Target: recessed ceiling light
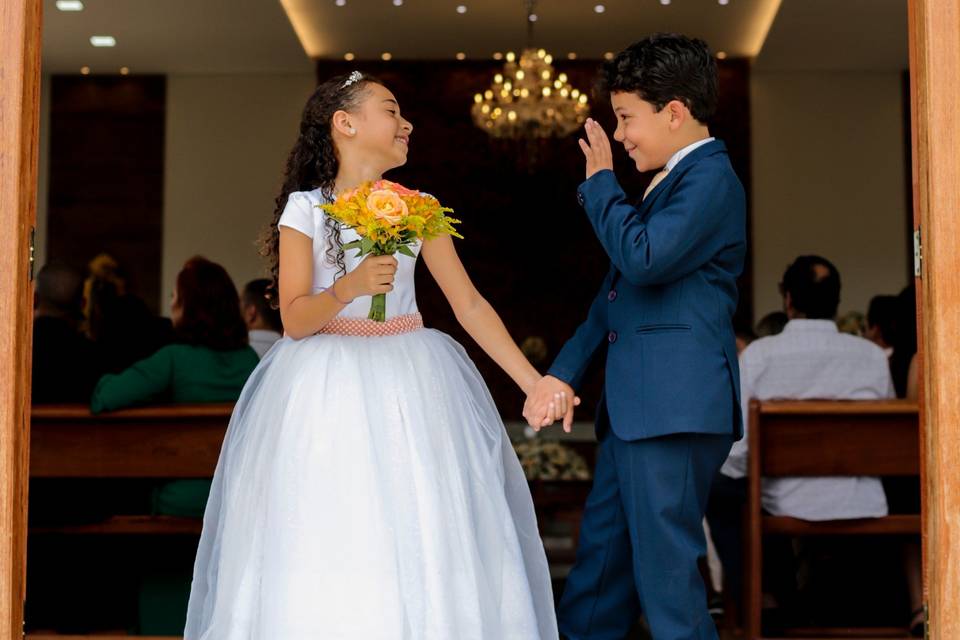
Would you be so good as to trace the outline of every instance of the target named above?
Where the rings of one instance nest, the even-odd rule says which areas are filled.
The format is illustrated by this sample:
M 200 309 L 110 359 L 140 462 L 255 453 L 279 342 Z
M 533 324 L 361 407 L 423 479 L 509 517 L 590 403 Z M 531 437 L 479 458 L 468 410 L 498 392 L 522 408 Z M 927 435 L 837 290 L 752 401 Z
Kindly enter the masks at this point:
M 670 4 L 671 2 L 671 0 L 660 0 L 661 4 L 665 6 Z
M 596 13 L 600 14 L 605 12 L 605 6 L 602 4 L 599 4 L 595 5 L 594 10 Z
M 404 1 L 405 0 L 393 0 L 393 5 L 399 7 L 403 5 Z
M 384 52 L 381 56 L 382 60 L 386 61 L 390 61 L 392 58 L 392 54 L 388 52 Z
M 607 51 L 609 52 L 604 53 L 604 58 L 607 60 L 611 60 L 615 57 L 614 56 L 613 52 Z
M 81 67 L 80 71 L 82 75 L 89 75 L 91 70 L 89 66 L 84 66 L 82 67 Z
M 355 59 L 355 54 L 351 52 L 348 52 L 344 54 L 344 59 L 347 61 L 351 61 Z
M 90 39 L 91 44 L 95 47 L 113 47 L 116 45 L 116 41 L 114 37 L 110 36 L 92 36 Z
M 723 60 L 727 58 L 728 57 L 727 53 L 723 51 L 719 51 L 718 53 L 717 51 L 716 57 L 721 60 Z
M 719 4 L 725 6 L 729 4 L 729 0 L 718 0 Z
M 61 11 L 81 11 L 85 8 L 81 0 L 57 0 L 56 4 L 56 8 Z
M 120 74 L 125 76 L 130 74 L 130 70 L 128 67 L 121 67 L 120 72 Z
M 577 58 L 577 54 L 574 52 L 570 52 L 567 54 L 567 58 L 570 60 L 574 60 Z
M 466 54 L 463 52 L 458 52 L 456 55 L 456 59 L 459 60 L 463 60 L 466 58 Z
M 346 5 L 346 0 L 335 0 L 335 2 L 336 6 L 341 7 L 342 7 Z
M 538 18 L 537 14 L 530 14 L 529 17 L 529 21 L 531 22 L 535 22 L 539 19 Z
M 465 14 L 467 11 L 467 7 L 464 5 L 458 5 L 456 9 L 456 11 L 460 14 Z
M 495 52 L 492 57 L 496 60 L 502 60 L 504 56 L 503 57 L 503 53 L 499 52 Z

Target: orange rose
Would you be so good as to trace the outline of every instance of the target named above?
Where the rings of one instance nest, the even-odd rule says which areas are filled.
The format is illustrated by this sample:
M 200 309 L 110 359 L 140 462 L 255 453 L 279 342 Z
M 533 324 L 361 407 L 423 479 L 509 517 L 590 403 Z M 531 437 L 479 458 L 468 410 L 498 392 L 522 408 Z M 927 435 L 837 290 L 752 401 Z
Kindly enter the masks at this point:
M 420 195 L 419 191 L 407 188 L 400 184 L 385 179 L 381 179 L 373 184 L 372 188 L 375 190 L 380 190 L 384 189 L 393 191 L 403 197 L 416 196 Z
M 395 225 L 399 223 L 403 217 L 408 214 L 408 208 L 406 204 L 396 192 L 386 189 L 379 189 L 371 192 L 366 201 L 366 207 L 377 218 L 382 220 L 391 225 Z

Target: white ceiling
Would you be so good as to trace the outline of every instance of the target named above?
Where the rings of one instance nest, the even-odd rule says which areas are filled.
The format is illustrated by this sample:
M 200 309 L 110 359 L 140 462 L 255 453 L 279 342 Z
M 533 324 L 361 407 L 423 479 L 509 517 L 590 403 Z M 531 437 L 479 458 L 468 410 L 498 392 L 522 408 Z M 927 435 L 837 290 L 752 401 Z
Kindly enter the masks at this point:
M 208 74 L 225 73 L 311 73 L 313 66 L 309 56 L 338 58 L 348 51 L 362 58 L 377 58 L 386 50 L 396 59 L 450 59 L 461 50 L 470 58 L 489 58 L 494 52 L 522 48 L 526 26 L 522 0 L 407 0 L 398 8 L 389 0 L 349 0 L 340 8 L 331 0 L 84 0 L 85 10 L 74 14 L 56 10 L 54 0 L 44 0 L 43 65 L 46 73 L 77 73 L 82 66 L 89 66 L 94 73 L 115 73 L 125 65 L 134 73 Z M 657 0 L 538 0 L 534 41 L 559 57 L 575 51 L 581 58 L 599 58 L 606 50 L 616 50 L 649 32 L 678 31 L 705 38 L 715 50 L 734 56 L 752 56 L 759 50 L 757 69 L 898 69 L 907 67 L 906 0 L 774 0 L 732 0 L 724 7 L 715 0 L 674 0 L 666 7 Z M 118 44 L 112 49 L 94 49 L 88 40 L 93 35 L 114 35 Z M 601 15 L 593 10 L 599 1 L 607 8 Z M 460 3 L 469 8 L 464 15 L 455 10 Z

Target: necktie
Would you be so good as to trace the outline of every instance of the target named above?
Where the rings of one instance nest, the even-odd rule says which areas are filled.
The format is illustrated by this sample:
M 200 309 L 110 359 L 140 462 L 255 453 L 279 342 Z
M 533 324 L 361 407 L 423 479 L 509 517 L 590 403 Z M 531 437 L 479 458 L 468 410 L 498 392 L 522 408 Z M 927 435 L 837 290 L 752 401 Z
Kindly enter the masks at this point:
M 644 193 L 643 198 L 645 200 L 652 190 L 665 178 L 669 171 L 665 168 L 654 176 Z

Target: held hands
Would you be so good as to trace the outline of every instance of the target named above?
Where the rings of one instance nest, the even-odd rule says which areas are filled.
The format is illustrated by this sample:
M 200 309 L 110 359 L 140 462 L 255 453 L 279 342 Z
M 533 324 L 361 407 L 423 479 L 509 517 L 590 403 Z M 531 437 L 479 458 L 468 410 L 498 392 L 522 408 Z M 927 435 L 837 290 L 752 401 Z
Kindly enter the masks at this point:
M 585 124 L 585 133 L 587 137 L 587 141 L 581 138 L 578 142 L 586 158 L 586 178 L 588 179 L 598 172 L 605 169 L 613 170 L 612 152 L 608 137 L 600 125 L 595 120 L 588 118 Z
M 398 266 L 398 260 L 393 256 L 377 256 L 370 254 L 355 269 L 338 280 L 337 293 L 339 298 L 344 298 L 351 301 L 357 297 L 388 293 L 394 289 L 393 283 Z
M 538 431 L 544 427 L 552 425 L 555 421 L 562 420 L 564 431 L 569 433 L 572 428 L 574 409 L 581 402 L 569 385 L 555 377 L 548 375 L 538 380 L 528 394 L 524 407 L 523 414 L 529 425 Z

